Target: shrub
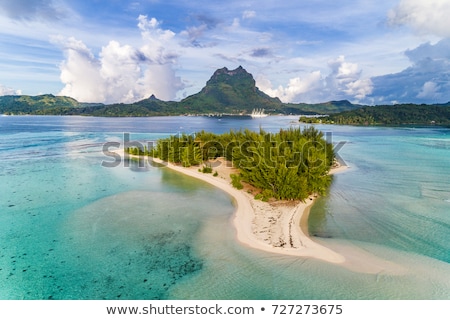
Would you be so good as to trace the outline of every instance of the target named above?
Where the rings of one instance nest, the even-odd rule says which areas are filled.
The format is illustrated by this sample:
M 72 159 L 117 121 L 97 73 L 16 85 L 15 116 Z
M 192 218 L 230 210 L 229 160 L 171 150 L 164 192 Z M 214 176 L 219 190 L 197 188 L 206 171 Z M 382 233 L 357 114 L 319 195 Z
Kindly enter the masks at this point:
M 259 194 L 255 195 L 254 199 L 257 200 L 262 200 L 263 199 L 263 195 L 261 193 L 257 193 Z
M 230 176 L 232 180 L 232 186 L 235 188 L 239 190 L 243 189 L 243 186 L 241 182 L 241 176 L 236 174 L 230 174 Z
M 271 190 L 267 189 L 266 189 L 264 190 L 263 190 L 261 194 L 262 196 L 262 200 L 267 202 L 268 201 L 274 196 L 273 192 Z
M 213 171 L 211 166 L 209 165 L 205 165 L 207 166 L 203 166 L 202 171 L 204 173 L 212 173 L 212 171 Z

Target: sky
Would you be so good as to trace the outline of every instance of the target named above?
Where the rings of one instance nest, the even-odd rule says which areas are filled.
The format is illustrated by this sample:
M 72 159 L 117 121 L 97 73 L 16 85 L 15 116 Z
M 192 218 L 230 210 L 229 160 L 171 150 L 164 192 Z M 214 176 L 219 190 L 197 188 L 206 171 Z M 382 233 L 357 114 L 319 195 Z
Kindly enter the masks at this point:
M 48 94 L 71 96 L 81 102 L 128 103 L 147 98 L 153 94 L 161 100 L 180 100 L 201 90 L 216 69 L 226 67 L 231 70 L 241 66 L 253 75 L 260 90 L 285 102 L 301 102 L 312 103 L 346 99 L 352 102 L 371 105 L 401 103 L 444 103 L 450 100 L 450 0 L 302 0 L 292 1 L 258 0 L 230 0 L 226 1 L 204 0 L 177 1 L 173 0 L 138 0 L 132 1 L 110 0 L 2 0 L 0 4 L 0 95 L 24 94 L 29 95 Z

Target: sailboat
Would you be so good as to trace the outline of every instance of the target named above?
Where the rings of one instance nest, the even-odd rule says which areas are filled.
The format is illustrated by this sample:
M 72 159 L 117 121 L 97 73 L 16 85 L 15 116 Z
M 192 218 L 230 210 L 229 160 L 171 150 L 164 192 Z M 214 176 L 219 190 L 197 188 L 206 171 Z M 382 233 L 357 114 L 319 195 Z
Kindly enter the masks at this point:
M 251 117 L 254 118 L 259 118 L 266 117 L 269 115 L 264 113 L 264 109 L 253 109 L 252 114 L 251 112 Z

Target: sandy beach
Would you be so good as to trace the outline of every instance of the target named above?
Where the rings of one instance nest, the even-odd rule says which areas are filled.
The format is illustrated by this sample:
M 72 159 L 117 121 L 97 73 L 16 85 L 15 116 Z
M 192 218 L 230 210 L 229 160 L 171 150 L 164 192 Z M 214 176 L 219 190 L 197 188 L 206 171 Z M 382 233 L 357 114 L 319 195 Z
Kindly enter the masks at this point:
M 308 232 L 308 218 L 310 209 L 317 197 L 312 195 L 304 201 L 287 201 L 265 202 L 254 199 L 251 186 L 240 190 L 235 189 L 231 184 L 230 174 L 238 172 L 224 159 L 217 159 L 213 164 L 213 170 L 219 175 L 206 174 L 199 171 L 200 166 L 184 167 L 145 156 L 146 162 L 162 166 L 208 183 L 226 192 L 233 198 L 236 209 L 232 221 L 236 231 L 237 240 L 243 245 L 270 253 L 317 259 L 338 265 L 355 272 L 374 274 L 388 273 L 393 274 L 405 274 L 405 269 L 400 266 L 354 246 L 335 244 L 325 246 L 310 238 Z M 330 170 L 329 174 L 338 174 L 346 171 L 350 167 L 338 165 Z M 125 155 L 130 158 L 138 156 Z M 120 153 L 124 157 L 122 149 Z
M 198 171 L 199 167 L 195 166 L 187 168 L 169 163 L 164 163 L 168 168 L 209 183 L 231 195 L 235 201 L 236 210 L 233 219 L 233 223 L 236 229 L 237 238 L 241 243 L 253 248 L 273 253 L 305 257 L 311 257 L 333 263 L 343 263 L 346 259 L 341 255 L 311 240 L 307 235 L 307 216 L 315 198 L 310 196 L 305 202 L 291 201 L 270 203 L 256 200 L 249 190 L 238 190 L 232 187 L 231 183 L 230 174 L 236 171 L 223 159 L 217 159 L 214 164 L 214 169 L 219 175 L 215 177 L 211 174 L 205 174 Z M 152 159 L 156 163 L 163 163 L 157 159 Z M 303 221 L 303 228 L 300 227 Z

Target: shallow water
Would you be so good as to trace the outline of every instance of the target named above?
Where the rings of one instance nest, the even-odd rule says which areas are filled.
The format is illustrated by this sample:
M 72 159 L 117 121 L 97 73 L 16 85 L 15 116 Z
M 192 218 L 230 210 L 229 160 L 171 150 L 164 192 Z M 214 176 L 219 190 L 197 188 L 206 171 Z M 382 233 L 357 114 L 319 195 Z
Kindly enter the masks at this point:
M 229 196 L 211 186 L 163 168 L 139 167 L 137 163 L 125 163 L 113 168 L 101 167 L 102 161 L 111 161 L 101 152 L 104 142 L 123 142 L 123 132 L 130 133 L 133 140 L 146 141 L 181 132 L 191 133 L 203 129 L 219 133 L 239 128 L 273 131 L 292 125 L 297 117 L 269 117 L 260 119 L 187 117 L 131 118 L 31 117 L 0 117 L 0 299 L 435 299 L 450 298 L 450 178 L 450 130 L 441 128 L 363 128 L 339 126 L 318 126 L 321 130 L 332 133 L 334 142 L 346 141 L 339 154 L 352 168 L 336 176 L 328 196 L 322 197 L 312 209 L 309 228 L 319 241 L 337 247 L 355 247 L 402 266 L 407 271 L 401 275 L 384 272 L 373 274 L 357 273 L 343 267 L 311 259 L 274 255 L 248 248 L 236 242 L 231 220 L 234 209 Z

